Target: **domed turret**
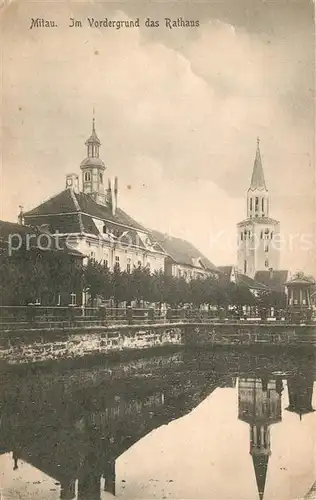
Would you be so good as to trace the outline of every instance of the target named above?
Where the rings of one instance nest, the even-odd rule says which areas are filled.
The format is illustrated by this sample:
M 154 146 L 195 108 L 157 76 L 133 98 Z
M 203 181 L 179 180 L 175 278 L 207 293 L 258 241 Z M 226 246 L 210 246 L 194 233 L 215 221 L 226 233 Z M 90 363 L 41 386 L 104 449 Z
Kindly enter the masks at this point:
M 101 143 L 95 131 L 95 120 L 93 117 L 92 129 L 92 133 L 85 143 L 87 147 L 87 157 L 82 162 L 80 167 L 82 171 L 82 184 L 83 192 L 92 196 L 97 203 L 105 205 L 106 201 L 105 198 L 103 174 L 106 168 L 105 164 L 99 157 L 99 150 Z

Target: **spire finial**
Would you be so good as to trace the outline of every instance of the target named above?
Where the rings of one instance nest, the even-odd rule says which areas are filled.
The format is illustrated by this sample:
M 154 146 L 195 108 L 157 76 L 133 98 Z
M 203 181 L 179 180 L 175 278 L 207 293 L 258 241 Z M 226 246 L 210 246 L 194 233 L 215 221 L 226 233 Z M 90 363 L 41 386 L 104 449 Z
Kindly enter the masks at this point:
M 257 140 L 257 146 L 259 149 L 260 143 L 260 138 L 258 135 Z
M 95 108 L 93 105 L 93 130 L 95 133 Z

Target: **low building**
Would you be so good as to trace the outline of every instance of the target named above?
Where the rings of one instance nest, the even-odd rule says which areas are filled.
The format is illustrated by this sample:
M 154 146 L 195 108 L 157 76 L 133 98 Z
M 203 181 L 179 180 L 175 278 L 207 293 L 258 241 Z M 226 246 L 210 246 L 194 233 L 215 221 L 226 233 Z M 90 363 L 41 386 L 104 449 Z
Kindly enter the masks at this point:
M 266 285 L 238 271 L 238 269 L 234 266 L 219 266 L 218 269 L 221 272 L 220 279 L 224 284 L 233 283 L 237 285 L 245 287 L 256 297 L 260 296 L 260 294 L 269 291 Z
M 218 270 L 214 264 L 208 259 L 195 247 L 189 242 L 185 240 L 165 234 L 152 229 L 151 233 L 153 237 L 163 249 L 166 254 L 164 270 L 166 275 L 177 277 L 182 277 L 188 280 L 200 277 L 215 276 L 217 277 L 219 274 Z
M 68 247 L 77 249 L 91 259 L 106 265 L 110 270 L 119 265 L 121 270 L 131 271 L 135 267 L 148 267 L 152 272 L 164 269 L 165 252 L 149 231 L 118 207 L 118 183 L 116 177 L 114 183 L 108 182 L 107 191 L 104 186 L 104 173 L 107 167 L 99 157 L 100 142 L 95 131 L 95 125 L 93 120 L 92 134 L 85 143 L 87 148 L 87 156 L 82 162 L 80 167 L 82 172 L 82 192 L 79 188 L 79 176 L 75 173 L 66 176 L 66 189 L 41 204 L 23 215 L 25 223 L 45 228 L 64 242 Z
M 255 280 L 261 283 L 266 286 L 267 290 L 280 293 L 284 293 L 286 290 L 285 284 L 290 278 L 290 272 L 287 270 L 278 270 L 270 269 L 266 271 L 257 271 L 255 275 Z

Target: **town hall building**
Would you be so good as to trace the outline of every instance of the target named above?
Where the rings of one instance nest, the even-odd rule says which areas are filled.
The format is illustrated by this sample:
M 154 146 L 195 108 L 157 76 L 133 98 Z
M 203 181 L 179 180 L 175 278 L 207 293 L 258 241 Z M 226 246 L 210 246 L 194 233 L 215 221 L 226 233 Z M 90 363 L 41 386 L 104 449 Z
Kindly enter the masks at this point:
M 106 182 L 104 176 L 107 168 L 99 155 L 101 144 L 95 129 L 95 122 L 93 118 L 92 133 L 85 143 L 87 150 L 87 155 L 80 165 L 82 190 L 80 190 L 79 175 L 75 173 L 67 174 L 66 179 L 66 189 L 41 204 L 23 215 L 25 224 L 36 226 L 52 234 L 59 235 L 60 241 L 66 241 L 68 246 L 75 248 L 88 258 L 105 265 L 112 271 L 116 265 L 122 270 L 130 271 L 135 267 L 148 267 L 152 272 L 164 270 L 165 251 L 148 230 L 118 207 L 118 179 Z
M 161 271 L 178 277 L 183 276 L 189 280 L 198 276 L 203 277 L 217 272 L 215 266 L 190 243 L 178 238 L 173 238 L 148 229 L 133 219 L 118 206 L 118 180 L 116 176 L 113 182 L 104 180 L 107 167 L 99 155 L 101 144 L 96 132 L 94 119 L 93 118 L 92 132 L 85 144 L 87 150 L 86 157 L 81 163 L 81 182 L 77 173 L 71 173 L 66 176 L 66 185 L 64 190 L 44 202 L 35 208 L 23 214 L 24 224 L 31 226 L 35 226 L 51 234 L 58 235 L 63 245 L 66 241 L 68 247 L 74 248 L 89 259 L 103 264 L 112 270 L 117 266 L 123 271 L 131 272 L 135 268 L 148 268 L 152 273 Z

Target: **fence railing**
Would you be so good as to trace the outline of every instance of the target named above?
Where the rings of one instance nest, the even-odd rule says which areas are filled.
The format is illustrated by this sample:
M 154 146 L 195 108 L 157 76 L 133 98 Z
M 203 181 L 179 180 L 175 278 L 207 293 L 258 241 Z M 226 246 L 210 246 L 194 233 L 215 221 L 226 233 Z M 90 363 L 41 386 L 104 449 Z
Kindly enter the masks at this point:
M 5 329 L 46 327 L 47 328 L 77 326 L 94 326 L 122 324 L 136 324 L 181 322 L 186 323 L 237 322 L 282 322 L 286 321 L 286 315 L 284 310 L 274 310 L 272 316 L 270 311 L 243 314 L 230 310 L 209 310 L 182 308 L 173 309 L 118 307 L 100 307 L 96 308 L 90 307 L 64 306 L 50 306 L 30 305 L 28 306 L 0 306 L 0 329 Z

